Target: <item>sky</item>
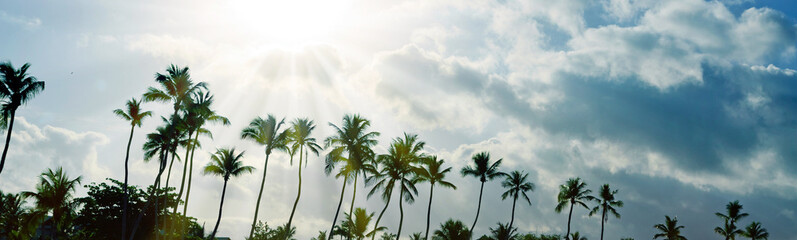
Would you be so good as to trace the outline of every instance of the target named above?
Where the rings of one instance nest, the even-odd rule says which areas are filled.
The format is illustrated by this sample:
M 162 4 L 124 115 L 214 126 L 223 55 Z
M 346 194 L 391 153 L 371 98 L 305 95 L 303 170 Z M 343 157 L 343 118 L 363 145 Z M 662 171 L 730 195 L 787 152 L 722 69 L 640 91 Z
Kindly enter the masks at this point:
M 253 174 L 230 180 L 219 235 L 242 239 L 249 231 L 265 155 L 261 146 L 240 139 L 240 132 L 254 117 L 272 114 L 288 120 L 307 116 L 318 124 L 313 136 L 321 140 L 333 134 L 329 123 L 340 125 L 344 114 L 357 113 L 372 121 L 372 130 L 382 132 L 374 151 L 384 154 L 390 141 L 406 132 L 416 134 L 427 143 L 425 151 L 441 158 L 454 170 L 447 177 L 458 189 L 436 188 L 431 220 L 433 229 L 450 217 L 471 225 L 478 198 L 479 180 L 458 174 L 475 152 L 488 151 L 494 159 L 503 159 L 501 171 L 526 170 L 537 189 L 530 194 L 532 204 L 518 203 L 515 224 L 520 232 L 564 233 L 568 215 L 554 212 L 558 187 L 570 178 L 581 177 L 594 192 L 604 183 L 620 190 L 616 197 L 625 202 L 620 219 L 610 218 L 606 225 L 606 239 L 652 239 L 655 224 L 662 223 L 665 215 L 676 216 L 685 227 L 682 234 L 691 239 L 718 239 L 713 229 L 723 223 L 715 215 L 730 201 L 739 200 L 750 215 L 741 225 L 760 220 L 773 239 L 797 239 L 792 230 L 797 226 L 797 77 L 797 7 L 790 1 L 764 0 L 705 1 L 701 0 L 522 0 L 427 1 L 343 0 L 120 1 L 116 0 L 35 1 L 7 0 L 0 9 L 0 61 L 10 61 L 16 66 L 31 62 L 29 73 L 46 82 L 46 89 L 18 111 L 7 161 L 0 182 L 0 191 L 9 192 L 32 190 L 42 170 L 62 166 L 72 176 L 82 175 L 84 184 L 122 178 L 129 124 L 111 114 L 131 97 L 139 97 L 170 64 L 190 67 L 193 80 L 206 82 L 215 98 L 215 110 L 231 120 L 231 126 L 209 126 L 215 138 L 202 140 L 203 149 L 196 154 L 197 166 L 204 166 L 215 148 L 230 147 L 246 151 L 244 161 L 258 169 Z M 306 239 L 330 228 L 342 182 L 324 174 L 322 157 L 311 156 L 304 172 L 303 192 L 294 221 L 298 239 Z M 296 192 L 298 166 L 291 166 L 285 153 L 275 153 L 271 159 L 259 218 L 273 226 L 286 223 Z M 222 179 L 196 174 L 188 213 L 210 230 L 216 219 Z M 509 222 L 512 201 L 500 199 L 500 180 L 486 182 L 482 211 L 475 229 L 477 237 L 487 233 L 498 222 Z M 157 173 L 157 163 L 145 163 L 140 149 L 146 135 L 161 123 L 156 116 L 135 130 L 131 155 L 131 184 L 150 185 Z M 405 204 L 403 236 L 424 231 L 429 184 L 419 184 L 415 204 Z M 600 237 L 600 219 L 576 207 L 571 228 L 594 240 Z M 378 197 L 366 198 L 368 187 L 359 182 L 355 205 L 376 213 L 385 205 Z M 397 201 L 392 201 L 382 221 L 393 232 L 400 222 Z M 168 104 L 147 103 L 142 106 L 160 116 L 171 114 Z M 348 207 L 352 191 L 348 188 L 343 202 Z

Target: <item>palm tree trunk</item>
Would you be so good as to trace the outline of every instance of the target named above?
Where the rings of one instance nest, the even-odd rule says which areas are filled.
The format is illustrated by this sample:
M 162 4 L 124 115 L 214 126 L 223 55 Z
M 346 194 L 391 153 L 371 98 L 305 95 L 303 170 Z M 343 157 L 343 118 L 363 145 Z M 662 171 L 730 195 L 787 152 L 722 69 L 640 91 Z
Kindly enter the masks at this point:
M 516 203 L 518 196 L 519 198 L 518 194 L 515 194 L 513 200 L 512 210 L 510 223 L 509 226 L 509 231 L 511 231 L 513 225 L 515 213 Z
M 226 192 L 226 188 L 228 180 L 229 179 L 225 178 L 223 189 L 221 197 L 220 205 L 219 210 L 219 214 L 214 229 L 211 234 L 210 239 L 215 239 L 215 236 L 217 232 L 220 222 L 222 214 L 224 199 Z
M 333 219 L 332 226 L 327 239 L 329 239 L 331 240 L 333 236 L 334 227 L 336 223 L 340 208 L 341 208 L 342 202 L 344 195 L 345 188 L 347 183 L 347 180 L 344 176 L 344 182 L 341 191 L 339 203 L 337 207 L 336 213 Z
M 469 231 L 470 231 L 471 235 L 473 235 L 473 229 L 474 229 L 478 219 L 480 210 L 481 203 L 483 192 L 483 188 L 485 183 L 486 182 L 482 181 L 480 189 L 479 201 L 478 202 L 477 213 L 473 224 Z
M 266 156 L 264 165 L 263 176 L 261 183 L 260 189 L 257 200 L 256 205 L 256 209 L 255 209 L 253 222 L 250 231 L 249 238 L 251 239 L 253 236 L 254 229 L 256 225 L 257 219 L 258 214 L 261 200 L 264 188 L 265 181 L 267 173 L 267 168 L 270 154 L 266 150 Z
M 123 189 L 124 194 L 123 205 L 122 230 L 121 233 L 121 240 L 125 239 L 127 224 L 127 209 L 129 200 L 129 196 L 127 188 L 128 188 L 128 166 L 130 150 L 131 145 L 135 126 L 136 125 L 132 124 L 130 135 L 127 146 L 126 150 L 125 165 L 124 182 Z
M 400 192 L 399 200 L 400 216 L 400 221 L 396 237 L 396 240 L 399 240 L 401 235 L 400 234 L 402 229 L 403 221 L 403 191 L 403 186 L 399 186 L 401 187 Z
M 567 231 L 565 239 L 568 240 L 570 239 L 570 226 L 573 209 L 573 206 L 574 204 L 572 200 L 570 204 L 570 209 L 568 217 Z
M 160 231 L 159 220 L 160 216 L 159 205 L 159 197 L 160 181 L 156 186 L 155 190 L 156 194 L 155 195 L 155 213 L 156 211 L 155 218 L 155 239 L 158 240 L 160 236 Z
M 170 181 L 170 177 L 172 169 L 173 164 L 176 156 L 177 156 L 176 151 L 176 145 L 172 151 L 171 150 L 172 156 L 168 169 L 166 181 L 165 185 L 165 189 L 168 191 Z
M 376 230 L 379 226 L 379 223 L 382 217 L 389 205 L 392 195 L 392 193 L 390 194 L 388 194 L 388 198 L 385 204 L 385 206 L 378 217 L 375 223 L 375 228 Z M 376 235 L 375 233 L 373 236 L 372 234 L 372 240 L 374 240 Z M 392 190 L 393 189 L 389 190 L 392 191 Z
M 196 146 L 193 146 L 191 150 L 191 156 L 189 161 L 188 180 L 188 184 L 186 188 L 186 193 L 183 211 L 183 218 L 184 220 L 187 215 L 187 207 L 189 200 L 192 179 L 193 167 L 193 159 L 196 148 Z M 195 136 L 194 142 L 197 143 L 199 134 L 198 131 Z M 188 225 L 186 225 L 184 231 L 184 232 L 187 231 Z M 183 239 L 185 239 L 185 235 L 183 235 Z
M 600 240 L 603 240 L 604 230 L 604 225 L 606 217 L 606 209 L 604 205 L 604 208 L 602 212 L 601 225 L 601 235 Z
M 188 167 L 188 161 L 185 161 L 189 158 L 190 149 L 193 149 L 193 143 L 189 142 L 188 146 L 186 147 L 186 151 L 184 155 L 184 166 L 182 175 L 181 180 L 181 184 L 178 193 L 177 199 L 181 199 L 184 191 L 185 184 Z M 188 137 L 189 141 L 190 140 L 193 133 L 194 132 L 189 132 Z M 176 214 L 177 210 L 177 207 L 175 207 L 172 214 Z
M 358 176 L 359 172 L 355 172 L 354 181 L 353 191 L 349 214 L 351 217 L 351 215 L 353 212 L 353 208 L 356 196 L 357 184 Z
M 433 183 L 429 185 L 431 185 L 430 192 L 430 196 L 429 203 L 427 211 L 427 221 L 425 235 L 424 239 L 426 239 L 428 240 L 428 236 L 430 224 L 430 217 L 432 202 L 434 185 Z
M 5 144 L 1 159 L 0 160 L 0 172 L 1 174 L 4 167 L 4 166 L 8 149 L 9 147 L 11 136 L 14 123 L 15 115 L 15 110 L 11 110 L 11 117 L 10 115 L 11 120 L 9 124 L 9 126 L 7 130 L 7 135 Z
M 300 148 L 299 151 L 300 152 L 299 167 L 298 177 L 299 179 L 297 196 L 293 206 L 291 214 L 289 218 L 289 220 L 286 226 L 286 231 L 290 232 L 292 220 L 293 217 L 300 198 L 301 193 L 302 179 L 302 174 L 301 176 L 302 169 L 303 149 Z M 286 234 L 286 240 L 287 240 L 288 234 Z
M 148 210 L 150 206 L 151 201 L 147 200 L 147 204 L 144 208 L 144 210 L 140 212 L 132 229 L 128 240 L 134 240 L 136 232 L 141 220 L 142 220 L 143 216 Z M 165 169 L 165 164 L 160 164 L 159 168 L 159 172 L 153 184 L 154 190 L 150 192 L 150 196 L 155 195 L 156 205 L 156 210 L 157 208 L 157 187 L 160 183 L 161 178 L 163 173 Z M 164 159 L 167 157 L 164 155 L 159 158 Z M 155 216 L 157 222 L 157 210 Z M 161 162 L 165 162 L 165 160 L 161 160 Z

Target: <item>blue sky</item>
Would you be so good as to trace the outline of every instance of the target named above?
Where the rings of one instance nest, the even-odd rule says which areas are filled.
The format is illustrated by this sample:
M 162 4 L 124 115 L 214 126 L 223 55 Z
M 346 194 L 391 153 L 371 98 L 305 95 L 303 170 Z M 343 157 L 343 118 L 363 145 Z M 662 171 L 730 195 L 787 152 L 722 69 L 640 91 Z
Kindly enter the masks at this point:
M 719 238 L 712 230 L 722 222 L 712 213 L 722 211 L 727 202 L 739 199 L 751 215 L 743 222 L 761 221 L 775 239 L 796 239 L 792 231 L 797 222 L 797 148 L 793 147 L 797 133 L 797 62 L 797 10 L 790 1 L 615 0 L 439 1 L 119 1 L 112 0 L 42 1 L 9 0 L 0 11 L 0 60 L 33 64 L 29 72 L 47 83 L 46 90 L 19 111 L 6 169 L 0 177 L 0 190 L 12 192 L 33 189 L 37 175 L 47 167 L 63 166 L 71 175 L 81 174 L 88 182 L 121 177 L 128 125 L 110 113 L 131 97 L 138 97 L 170 63 L 190 67 L 194 80 L 208 82 L 219 113 L 231 118 L 232 126 L 213 126 L 214 140 L 204 139 L 199 165 L 204 165 L 212 148 L 232 146 L 245 151 L 248 164 L 262 167 L 262 148 L 239 139 L 239 132 L 254 116 L 309 117 L 318 123 L 317 138 L 330 136 L 329 122 L 338 124 L 344 113 L 359 113 L 373 121 L 373 129 L 382 133 L 377 152 L 384 153 L 389 140 L 406 132 L 416 133 L 427 142 L 427 153 L 436 154 L 457 170 L 466 165 L 473 152 L 488 151 L 505 162 L 503 170 L 527 170 L 538 188 L 531 196 L 532 205 L 519 205 L 516 225 L 521 232 L 564 233 L 567 215 L 553 212 L 558 185 L 578 175 L 594 189 L 606 182 L 619 189 L 626 206 L 620 210 L 623 218 L 608 220 L 606 238 L 652 238 L 654 224 L 662 222 L 665 215 L 678 216 L 689 239 Z M 341 182 L 322 174 L 322 160 L 312 158 L 305 174 L 307 184 L 295 219 L 302 240 L 330 227 Z M 284 154 L 276 154 L 270 165 L 261 219 L 274 225 L 286 222 L 295 193 L 295 171 Z M 259 172 L 232 181 L 219 234 L 240 238 L 246 234 L 258 188 Z M 472 222 L 479 182 L 451 174 L 459 190 L 436 189 L 432 226 L 449 218 Z M 212 225 L 222 182 L 216 178 L 200 176 L 195 181 L 206 190 L 194 193 L 188 214 Z M 475 230 L 479 236 L 499 222 L 508 222 L 511 201 L 501 201 L 498 181 L 487 184 L 483 213 Z M 424 231 L 428 189 L 422 184 L 415 204 L 408 206 L 403 233 Z M 574 212 L 573 228 L 591 239 L 599 238 L 600 221 L 580 208 Z M 156 175 L 156 165 L 142 162 L 141 151 L 133 151 L 132 183 L 148 185 Z M 160 123 L 152 118 L 137 130 L 133 145 L 140 146 L 145 135 Z M 383 205 L 381 200 L 358 195 L 355 204 L 377 212 Z M 383 221 L 391 229 L 398 227 L 398 206 L 390 206 Z M 144 106 L 161 116 L 171 112 L 166 104 L 149 103 Z

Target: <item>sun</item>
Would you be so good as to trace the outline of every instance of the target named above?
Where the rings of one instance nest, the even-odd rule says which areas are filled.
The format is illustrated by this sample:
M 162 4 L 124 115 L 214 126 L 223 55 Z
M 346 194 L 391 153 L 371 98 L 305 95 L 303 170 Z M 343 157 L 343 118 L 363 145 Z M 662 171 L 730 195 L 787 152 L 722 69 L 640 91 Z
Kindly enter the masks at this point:
M 334 33 L 341 30 L 345 25 L 350 5 L 350 0 L 335 1 L 327 0 L 235 0 L 229 2 L 232 17 L 237 26 L 257 37 L 271 43 L 293 47 L 311 42 L 322 42 L 326 40 Z

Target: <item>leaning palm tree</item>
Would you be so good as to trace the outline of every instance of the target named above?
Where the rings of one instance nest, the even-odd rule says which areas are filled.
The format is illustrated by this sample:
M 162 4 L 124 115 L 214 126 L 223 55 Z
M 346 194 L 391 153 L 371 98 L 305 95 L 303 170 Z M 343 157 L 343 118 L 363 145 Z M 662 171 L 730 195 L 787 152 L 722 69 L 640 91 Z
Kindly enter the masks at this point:
M 515 239 L 517 235 L 516 233 L 517 229 L 510 226 L 511 225 L 506 225 L 499 222 L 497 228 L 493 229 L 494 228 L 489 228 L 489 229 L 491 233 L 492 234 L 491 239 L 500 240 L 508 240 Z
M 374 173 L 376 170 L 372 164 L 375 155 L 371 148 L 377 144 L 377 140 L 375 138 L 379 136 L 380 132 L 369 132 L 367 128 L 370 127 L 370 121 L 358 115 L 345 114 L 343 118 L 343 126 L 339 127 L 331 123 L 328 124 L 335 129 L 335 135 L 329 137 L 325 139 L 325 147 L 331 150 L 326 159 L 326 165 L 325 170 L 326 174 L 330 174 L 332 170 L 338 162 L 344 162 L 345 166 L 336 177 L 344 177 L 344 183 L 342 187 L 340 199 L 332 224 L 332 228 L 334 228 L 342 202 L 346 184 L 350 179 L 354 179 L 354 184 L 349 215 L 351 215 L 354 208 L 357 186 L 358 175 L 362 172 L 363 176 L 367 178 L 367 173 Z M 330 237 L 331 239 L 332 230 L 330 230 Z
M 745 229 L 745 231 L 741 234 L 744 236 L 751 239 L 751 240 L 764 239 L 768 239 L 769 235 L 769 234 L 766 229 L 762 227 L 760 222 L 755 222 L 755 221 L 748 225 Z
M 478 178 L 481 183 L 479 199 L 477 209 L 476 216 L 472 225 L 469 232 L 473 232 L 479 216 L 484 185 L 486 181 L 491 180 L 497 177 L 505 176 L 505 173 L 499 171 L 498 169 L 503 159 L 498 160 L 492 164 L 489 163 L 490 159 L 490 154 L 487 152 L 480 152 L 472 156 L 472 159 L 475 165 L 473 166 L 468 166 L 464 167 L 461 171 L 462 176 L 472 176 Z
M 258 214 L 266 177 L 269 157 L 274 149 L 281 150 L 285 150 L 287 146 L 285 145 L 286 133 L 285 131 L 280 131 L 280 127 L 284 124 L 284 119 L 279 121 L 273 115 L 269 114 L 266 119 L 258 117 L 252 120 L 248 126 L 242 130 L 241 137 L 243 139 L 249 139 L 265 147 L 265 160 L 259 194 L 256 202 L 256 206 L 253 219 L 253 223 L 251 228 L 249 238 L 252 238 Z
M 534 191 L 535 185 L 527 180 L 528 178 L 528 173 L 517 171 L 513 171 L 507 175 L 501 186 L 508 189 L 501 195 L 503 201 L 504 200 L 509 197 L 513 198 L 512 212 L 511 216 L 511 220 L 508 226 L 511 229 L 513 226 L 515 212 L 515 208 L 517 199 L 521 196 L 526 200 L 529 205 L 531 205 L 530 199 L 526 193 L 528 191 Z
M 560 185 L 560 191 L 558 195 L 558 204 L 555 208 L 555 212 L 559 213 L 567 207 L 569 206 L 568 224 L 567 226 L 566 239 L 570 238 L 570 226 L 572 215 L 574 205 L 579 205 L 589 210 L 589 208 L 585 202 L 594 201 L 594 197 L 589 195 L 592 191 L 586 188 L 587 184 L 583 182 L 580 178 L 570 178 L 565 185 Z
M 74 211 L 74 205 L 72 201 L 74 191 L 81 181 L 81 177 L 70 179 L 60 166 L 54 171 L 50 169 L 40 175 L 40 181 L 36 186 L 36 192 L 22 192 L 25 197 L 33 199 L 37 209 L 46 212 L 52 212 L 52 221 L 54 228 L 52 235 L 53 240 L 57 238 L 57 233 L 62 231 L 61 224 L 65 220 L 64 217 Z
M 440 240 L 470 240 L 471 236 L 471 233 L 465 225 L 465 224 L 458 220 L 449 219 L 440 225 L 440 229 L 434 231 L 434 235 L 433 239 Z
M 17 71 L 10 62 L 0 63 L 0 102 L 2 118 L 0 120 L 0 126 L 4 128 L 8 127 L 4 149 L 0 161 L 0 173 L 2 173 L 4 166 L 13 128 L 16 110 L 34 97 L 45 88 L 45 82 L 37 80 L 37 78 L 28 75 L 27 71 L 30 66 L 29 62 L 25 64 Z
M 616 218 L 620 219 L 620 214 L 616 210 L 616 208 L 623 207 L 623 202 L 615 199 L 615 195 L 617 194 L 618 190 L 611 190 L 609 184 L 605 184 L 600 188 L 598 198 L 599 204 L 593 208 L 589 214 L 591 216 L 598 213 L 600 210 L 601 214 L 601 240 L 603 240 L 604 230 L 604 224 L 608 219 L 607 212 L 613 214 Z
M 451 167 L 443 169 L 442 164 L 443 166 L 444 160 L 442 159 L 437 160 L 437 156 L 430 156 L 423 159 L 423 167 L 419 168 L 416 180 L 416 183 L 425 182 L 430 182 L 430 189 L 429 204 L 427 210 L 427 221 L 424 239 L 428 239 L 429 235 L 430 217 L 434 188 L 435 184 L 438 183 L 442 186 L 456 190 L 456 186 L 453 184 L 445 180 L 446 174 L 451 171 Z
M 236 154 L 234 148 L 228 149 L 223 148 L 221 149 L 217 149 L 216 153 L 211 156 L 211 162 L 204 168 L 203 173 L 206 175 L 222 176 L 224 183 L 220 201 L 219 214 L 214 229 L 211 234 L 210 239 L 214 239 L 220 223 L 227 184 L 231 177 L 237 177 L 247 173 L 251 173 L 255 168 L 250 166 L 245 166 L 241 160 L 243 156 L 244 152 Z
M 374 213 L 368 214 L 365 209 L 361 208 L 356 208 L 353 215 L 345 214 L 345 220 L 344 224 L 348 226 L 349 232 L 349 237 L 359 240 L 375 235 L 379 230 L 385 229 L 385 227 L 379 227 L 372 230 L 369 229 L 370 221 L 373 219 Z
M 300 118 L 293 121 L 289 136 L 287 141 L 290 143 L 290 148 L 294 151 L 299 151 L 299 168 L 298 175 L 299 181 L 297 195 L 288 221 L 286 225 L 286 229 L 291 229 L 292 220 L 301 195 L 302 179 L 302 161 L 307 159 L 303 158 L 308 150 L 318 156 L 321 147 L 316 143 L 316 139 L 310 136 L 315 128 L 316 127 L 313 121 L 306 118 Z
M 138 101 L 134 98 L 126 102 L 126 110 L 119 109 L 113 110 L 114 114 L 131 123 L 131 130 L 126 150 L 125 161 L 125 169 L 123 189 L 124 196 L 123 205 L 122 230 L 122 240 L 125 237 L 127 224 L 127 210 L 129 194 L 127 190 L 128 184 L 128 166 L 130 151 L 134 130 L 137 127 L 141 127 L 142 121 L 143 119 L 152 115 L 152 112 L 148 111 L 142 111 L 140 107 L 140 101 Z
M 379 163 L 383 166 L 379 174 L 373 176 L 370 178 L 378 181 L 369 193 L 369 197 L 378 191 L 382 189 L 382 198 L 386 200 L 386 205 L 377 221 L 377 225 L 388 205 L 392 190 L 397 184 L 400 190 L 399 197 L 400 221 L 396 236 L 401 236 L 401 232 L 403 224 L 403 202 L 407 202 L 410 204 L 414 202 L 414 196 L 418 194 L 417 188 L 415 186 L 415 178 L 420 169 L 412 165 L 420 162 L 425 156 L 421 152 L 425 146 L 425 142 L 419 141 L 417 135 L 405 133 L 403 138 L 399 137 L 395 138 L 388 150 L 388 154 L 379 155 Z
M 687 240 L 687 238 L 681 236 L 681 230 L 685 226 L 679 226 L 677 218 L 670 218 L 669 216 L 665 216 L 665 224 L 657 224 L 652 227 L 660 231 L 660 233 L 655 234 L 653 239 L 662 238 L 668 240 Z
M 730 202 L 726 205 L 726 212 L 725 214 L 718 212 L 714 214 L 721 218 L 726 223 L 721 227 L 715 228 L 715 232 L 717 232 L 724 236 L 726 239 L 735 239 L 736 235 L 741 233 L 743 231 L 737 229 L 736 223 L 743 218 L 748 216 L 749 214 L 740 212 L 744 207 L 738 201 Z M 722 230 L 723 234 L 716 230 Z

